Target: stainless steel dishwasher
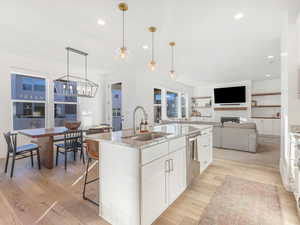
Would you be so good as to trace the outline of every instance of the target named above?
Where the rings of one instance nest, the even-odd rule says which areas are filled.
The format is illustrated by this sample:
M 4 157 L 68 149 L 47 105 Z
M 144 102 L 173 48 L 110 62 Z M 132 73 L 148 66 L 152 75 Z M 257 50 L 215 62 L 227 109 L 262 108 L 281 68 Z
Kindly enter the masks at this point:
M 186 157 L 187 163 L 186 161 L 187 171 L 187 186 L 190 186 L 192 183 L 195 177 L 199 175 L 200 173 L 200 163 L 198 157 L 198 137 L 201 136 L 201 131 L 198 132 L 187 136 L 187 146 Z

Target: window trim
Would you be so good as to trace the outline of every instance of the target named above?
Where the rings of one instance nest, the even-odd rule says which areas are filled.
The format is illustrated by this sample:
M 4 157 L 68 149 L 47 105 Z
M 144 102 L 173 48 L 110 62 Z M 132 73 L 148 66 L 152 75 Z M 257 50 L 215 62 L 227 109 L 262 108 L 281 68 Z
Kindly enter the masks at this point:
M 56 80 L 52 80 L 52 87 L 50 87 L 51 91 L 52 91 L 53 101 L 53 106 L 52 110 L 53 116 L 53 125 L 55 128 L 55 105 L 57 104 L 72 105 L 76 105 L 76 119 L 77 121 L 79 116 L 78 111 L 79 113 L 78 108 L 78 97 L 76 98 L 76 102 L 71 102 L 57 101 L 53 100 L 55 99 L 54 88 L 55 87 L 54 82 Z
M 189 95 L 187 92 L 166 88 L 159 86 L 155 86 L 151 89 L 153 90 L 152 95 L 154 95 L 154 89 L 159 89 L 163 92 L 161 93 L 162 97 L 161 104 L 154 104 L 152 101 L 152 108 L 154 109 L 155 106 L 161 106 L 162 110 L 162 120 L 167 119 L 180 119 L 184 118 L 182 117 L 181 98 L 182 94 L 186 95 L 185 96 L 185 108 L 186 118 L 190 117 L 189 116 L 189 98 L 188 100 Z M 167 112 L 167 92 L 170 92 L 177 93 L 178 97 L 178 104 L 177 109 L 178 107 L 178 113 L 177 117 L 168 117 Z M 154 120 L 154 117 L 153 118 Z
M 17 132 L 21 130 L 15 130 L 14 127 L 14 114 L 13 116 L 14 110 L 14 103 L 19 103 L 17 102 L 24 103 L 44 103 L 45 105 L 45 127 L 43 128 L 47 128 L 48 127 L 49 117 L 48 113 L 49 99 L 49 80 L 47 77 L 40 75 L 25 73 L 21 72 L 11 71 L 10 74 L 10 97 L 11 119 L 11 130 Z M 44 79 L 45 81 L 45 100 L 41 101 L 42 100 L 35 100 L 31 99 L 25 100 L 12 99 L 12 91 L 11 89 L 12 75 L 18 75 L 35 78 Z M 32 128 L 28 128 L 27 130 L 31 129 Z

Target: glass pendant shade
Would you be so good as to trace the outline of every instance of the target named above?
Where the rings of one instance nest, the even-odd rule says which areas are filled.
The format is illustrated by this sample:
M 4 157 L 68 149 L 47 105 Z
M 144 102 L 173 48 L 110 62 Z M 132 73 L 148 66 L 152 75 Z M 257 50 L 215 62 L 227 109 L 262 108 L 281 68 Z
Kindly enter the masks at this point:
M 122 47 L 118 49 L 119 53 L 119 56 L 123 59 L 125 59 L 127 56 L 127 48 L 126 47 Z
M 169 75 L 170 75 L 171 78 L 175 80 L 176 78 L 176 74 L 174 70 L 171 70 Z
M 150 67 L 148 68 L 152 71 L 155 71 L 156 67 L 156 62 L 153 60 L 151 60 L 148 66 Z

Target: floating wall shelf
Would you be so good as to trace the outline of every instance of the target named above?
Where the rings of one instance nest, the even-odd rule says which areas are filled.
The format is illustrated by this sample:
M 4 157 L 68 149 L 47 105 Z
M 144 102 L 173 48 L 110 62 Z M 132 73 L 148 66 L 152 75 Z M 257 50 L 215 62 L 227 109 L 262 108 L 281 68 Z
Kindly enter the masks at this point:
M 214 108 L 215 111 L 239 111 L 246 110 L 249 108 L 245 107 L 217 107 L 219 108 Z
M 209 96 L 203 96 L 199 97 L 192 97 L 192 99 L 211 99 L 213 97 Z
M 258 96 L 268 96 L 277 95 L 281 95 L 281 92 L 271 92 L 269 93 L 256 93 L 252 94 L 253 97 Z
M 253 119 L 281 119 L 278 117 L 250 117 Z
M 255 105 L 257 106 L 252 106 L 252 108 L 274 108 L 281 107 L 281 105 Z

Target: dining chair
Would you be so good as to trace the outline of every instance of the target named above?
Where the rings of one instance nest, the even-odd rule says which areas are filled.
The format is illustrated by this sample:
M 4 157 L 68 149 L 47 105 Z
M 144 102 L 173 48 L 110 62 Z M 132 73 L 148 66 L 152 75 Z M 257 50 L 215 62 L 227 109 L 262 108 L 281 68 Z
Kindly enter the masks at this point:
M 57 167 L 58 163 L 59 154 L 63 154 L 64 156 L 65 170 L 67 170 L 67 153 L 72 152 L 73 152 L 74 156 L 74 161 L 76 161 L 76 158 L 78 150 L 79 148 L 80 154 L 80 159 L 83 159 L 83 163 L 85 164 L 85 161 L 83 147 L 83 131 L 81 130 L 77 130 L 73 131 L 66 131 L 64 134 L 64 142 L 62 143 L 55 144 L 57 148 L 56 153 L 56 165 Z
M 100 205 L 95 201 L 90 199 L 91 198 L 86 197 L 86 185 L 97 181 L 99 180 L 99 177 L 93 179 L 88 181 L 88 174 L 90 169 L 89 166 L 91 161 L 94 160 L 98 161 L 99 163 L 99 144 L 97 141 L 91 140 L 86 140 L 86 146 L 87 160 L 87 164 L 85 174 L 84 184 L 83 191 L 83 199 L 88 201 L 98 206 Z
M 78 130 L 79 126 L 80 128 L 81 123 L 80 121 L 72 122 L 74 121 L 70 122 L 72 121 L 66 121 L 65 120 L 64 125 L 69 131 L 73 131 Z M 53 141 L 56 142 L 62 142 L 64 141 L 64 137 L 61 135 L 57 136 L 55 136 Z
M 30 157 L 31 159 L 31 163 L 32 167 L 34 167 L 34 163 L 33 156 L 35 155 L 37 156 L 38 168 L 41 169 L 40 161 L 40 157 L 39 146 L 36 144 L 28 144 L 20 146 L 17 146 L 17 133 L 14 133 L 8 132 L 3 134 L 5 139 L 7 143 L 7 153 L 5 165 L 5 173 L 7 173 L 9 159 L 12 158 L 11 172 L 10 176 L 11 178 L 13 177 L 15 162 L 17 160 L 26 158 Z

